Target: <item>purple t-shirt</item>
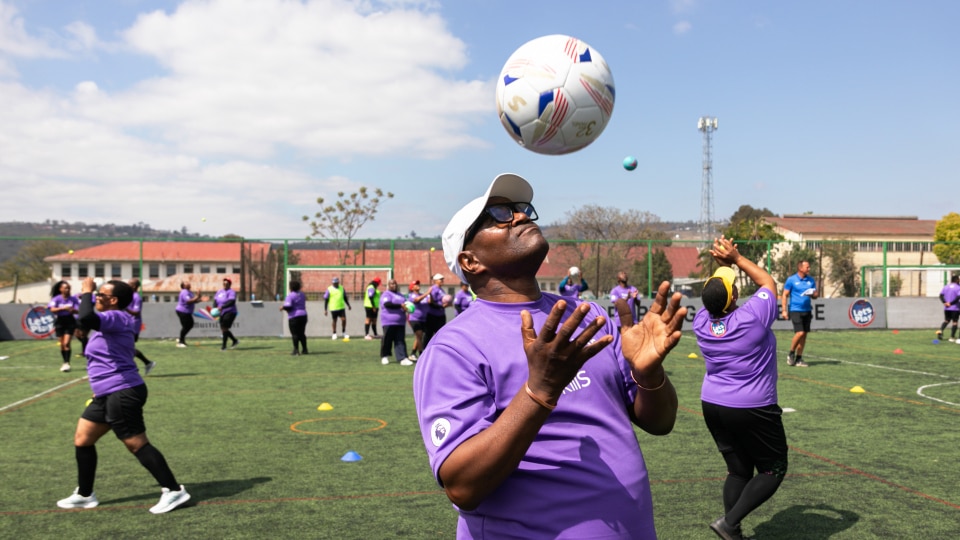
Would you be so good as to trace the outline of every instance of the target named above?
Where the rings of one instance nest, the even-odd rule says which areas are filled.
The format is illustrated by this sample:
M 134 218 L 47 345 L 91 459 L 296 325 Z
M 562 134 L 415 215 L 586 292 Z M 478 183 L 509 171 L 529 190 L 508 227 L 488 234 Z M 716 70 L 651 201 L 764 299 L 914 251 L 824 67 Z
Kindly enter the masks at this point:
M 442 304 L 442 300 L 445 295 L 445 291 L 438 285 L 435 284 L 431 286 L 429 293 L 430 302 L 427 308 L 427 314 L 437 316 L 445 316 L 445 309 Z
M 229 313 L 237 313 L 238 311 L 235 302 L 228 307 L 221 307 L 226 303 L 232 300 L 236 301 L 236 292 L 232 289 L 221 289 L 216 293 L 213 304 L 220 308 L 221 315 Z
M 190 300 L 194 297 L 188 289 L 181 289 L 178 299 L 178 303 L 175 309 L 177 312 L 190 314 L 194 313 L 195 307 L 195 303 L 191 303 Z
M 134 336 L 139 323 L 134 316 L 120 310 L 111 310 L 97 313 L 100 319 L 100 330 L 91 330 L 85 352 L 87 359 L 87 371 L 91 388 L 96 397 L 144 384 L 134 360 L 135 346 Z
M 627 361 L 622 357 L 619 333 L 609 320 L 595 336 L 613 335 L 614 341 L 587 362 L 564 391 L 556 409 L 548 417 L 516 470 L 473 511 L 460 510 L 457 538 L 561 538 L 656 539 L 648 475 L 629 414 L 637 392 Z M 465 312 L 445 325 L 434 337 L 414 368 L 414 396 L 422 436 L 434 475 L 457 446 L 492 425 L 518 392 L 523 393 L 529 370 L 521 336 L 521 310 L 529 310 L 538 331 L 560 297 L 545 292 L 536 302 L 512 304 L 494 303 L 478 299 Z M 593 303 L 580 329 L 606 312 Z M 564 321 L 579 302 L 569 301 Z
M 701 399 L 706 402 L 733 408 L 751 408 L 777 404 L 777 385 L 776 338 L 771 327 L 777 316 L 777 299 L 775 294 L 762 287 L 745 303 L 721 319 L 713 319 L 705 308 L 698 310 L 694 319 L 693 328 L 706 364 L 706 373 L 702 384 Z
M 942 295 L 946 303 L 950 303 L 950 306 L 943 309 L 946 311 L 960 311 L 960 303 L 955 303 L 960 297 L 960 284 L 958 284 L 951 282 L 943 288 L 940 294 Z
M 131 302 L 127 308 L 128 312 L 133 312 L 132 315 L 137 319 L 142 319 L 142 300 L 141 296 L 138 292 L 134 292 L 132 298 Z
M 411 322 L 423 322 L 426 320 L 427 310 L 427 299 L 426 297 L 419 302 L 415 302 L 415 299 L 421 295 L 418 293 L 412 292 L 407 295 L 407 299 L 415 304 L 415 311 L 409 314 L 408 320 Z
M 465 291 L 461 289 L 456 292 L 453 303 L 455 309 L 458 314 L 462 312 L 469 307 L 473 300 L 473 296 L 469 291 Z
M 406 323 L 406 313 L 401 304 L 407 299 L 401 294 L 386 290 L 381 293 L 380 304 L 379 303 L 381 325 L 385 327 L 388 326 L 404 326 Z M 401 306 L 396 308 L 391 308 L 386 306 L 387 303 L 400 304 Z
M 637 307 L 639 304 L 639 297 L 637 297 L 638 289 L 633 286 L 629 286 L 625 287 L 617 284 L 611 291 L 609 297 L 611 302 L 616 302 L 619 298 L 626 301 L 634 318 L 634 322 L 636 322 Z M 621 326 L 618 310 L 614 309 L 613 315 L 615 326 Z
M 568 277 L 563 279 L 557 289 L 561 297 L 579 299 L 581 292 L 587 288 L 583 284 L 583 280 L 572 280 Z
M 74 317 L 75 314 L 73 310 L 79 310 L 79 301 L 77 297 L 73 296 L 65 298 L 61 294 L 52 298 L 48 304 L 47 308 L 58 308 L 70 306 L 72 310 L 66 310 L 55 312 L 56 317 L 61 318 Z
M 306 306 L 306 297 L 301 291 L 290 291 L 284 301 L 283 307 L 287 308 L 288 319 L 307 315 Z

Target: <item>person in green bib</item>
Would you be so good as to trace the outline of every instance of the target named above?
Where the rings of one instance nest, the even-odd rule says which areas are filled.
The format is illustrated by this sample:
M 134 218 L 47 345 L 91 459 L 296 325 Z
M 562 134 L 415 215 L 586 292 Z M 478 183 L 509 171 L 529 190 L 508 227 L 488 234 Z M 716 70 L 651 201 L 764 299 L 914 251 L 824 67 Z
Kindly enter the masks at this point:
M 340 283 L 339 277 L 334 277 L 331 283 L 324 295 L 324 314 L 330 313 L 332 317 L 332 335 L 331 339 L 337 340 L 337 320 L 341 319 L 342 338 L 349 339 L 346 329 L 347 324 L 346 313 L 346 309 L 352 309 L 349 302 L 346 292 Z
M 375 277 L 368 285 L 364 297 L 365 319 L 364 327 L 366 340 L 371 340 L 379 337 L 377 331 L 377 319 L 379 310 L 381 295 L 379 288 L 381 281 L 381 277 Z M 372 328 L 372 336 L 371 333 L 371 326 Z

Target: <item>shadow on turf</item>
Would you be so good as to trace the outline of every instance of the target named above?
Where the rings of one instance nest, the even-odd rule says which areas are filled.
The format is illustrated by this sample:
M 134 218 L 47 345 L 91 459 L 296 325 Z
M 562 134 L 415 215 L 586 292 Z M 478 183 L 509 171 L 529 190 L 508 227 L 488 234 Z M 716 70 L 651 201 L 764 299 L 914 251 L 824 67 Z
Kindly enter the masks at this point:
M 184 507 L 195 505 L 199 501 L 208 500 L 218 498 L 225 498 L 233 496 L 255 487 L 256 485 L 272 481 L 271 477 L 258 477 L 247 479 L 225 480 L 187 484 L 186 487 L 191 496 L 191 500 Z M 139 495 L 101 501 L 109 504 L 136 503 L 156 499 L 158 495 L 154 492 Z
M 841 510 L 826 504 L 817 505 L 795 505 L 777 513 L 768 521 L 755 526 L 752 534 L 759 538 L 822 540 L 827 539 L 855 525 L 860 519 L 860 515 L 851 511 Z

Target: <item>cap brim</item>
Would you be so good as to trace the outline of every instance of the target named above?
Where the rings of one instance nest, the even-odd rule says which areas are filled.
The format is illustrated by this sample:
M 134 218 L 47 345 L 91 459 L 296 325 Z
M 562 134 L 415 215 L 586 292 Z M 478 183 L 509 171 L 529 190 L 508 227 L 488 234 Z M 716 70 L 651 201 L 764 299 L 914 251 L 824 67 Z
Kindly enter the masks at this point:
M 497 176 L 489 185 L 485 194 L 471 201 L 455 214 L 443 232 L 442 241 L 445 261 L 450 269 L 463 283 L 467 281 L 459 266 L 458 255 L 462 251 L 464 238 L 467 231 L 484 209 L 490 198 L 495 197 L 502 197 L 515 202 L 532 202 L 534 193 L 531 185 L 521 176 L 511 173 L 505 173 Z

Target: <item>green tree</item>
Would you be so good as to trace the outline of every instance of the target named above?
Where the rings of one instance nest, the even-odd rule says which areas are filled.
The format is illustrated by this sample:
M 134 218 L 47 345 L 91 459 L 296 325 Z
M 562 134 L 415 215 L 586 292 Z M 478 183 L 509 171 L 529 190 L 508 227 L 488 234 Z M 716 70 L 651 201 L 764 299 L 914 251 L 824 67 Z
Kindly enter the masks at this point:
M 797 272 L 797 267 L 800 262 L 805 261 L 810 262 L 810 275 L 815 277 L 819 275 L 819 261 L 817 252 L 808 248 L 797 245 L 793 249 L 782 254 L 774 262 L 774 268 L 772 273 L 777 280 L 781 287 L 788 277 Z M 822 283 L 818 280 L 817 286 L 822 288 Z
M 649 251 L 639 260 L 634 263 L 632 271 L 630 274 L 631 280 L 641 293 L 645 294 L 649 291 L 655 291 L 657 286 L 663 281 L 673 281 L 673 268 L 664 251 L 660 249 L 653 249 L 651 259 Z M 648 281 L 648 264 L 652 266 L 652 281 L 653 287 Z
M 829 258 L 830 262 L 827 277 L 843 297 L 853 297 L 858 296 L 860 287 L 859 270 L 854 261 L 854 251 L 851 242 L 847 241 L 825 242 L 823 252 L 825 257 Z
M 326 200 L 322 197 L 317 197 L 317 203 L 321 206 L 321 210 L 316 212 L 312 220 L 309 216 L 303 216 L 303 221 L 308 222 L 312 232 L 308 237 L 320 237 L 329 239 L 333 241 L 338 254 L 339 264 L 346 266 L 352 240 L 363 226 L 369 221 L 373 221 L 382 201 L 380 197 L 393 198 L 393 193 L 385 192 L 378 188 L 373 188 L 373 197 L 367 187 L 360 187 L 357 192 L 347 195 L 343 192 L 338 192 L 336 201 L 325 206 Z
M 766 259 L 770 247 L 779 242 L 783 241 L 784 237 L 776 232 L 774 225 L 766 219 L 776 215 L 766 208 L 756 209 L 749 205 L 741 205 L 731 217 L 727 226 L 721 230 L 722 234 L 735 242 L 741 255 L 756 263 L 765 269 L 768 265 Z M 698 277 L 707 277 L 715 270 L 716 264 L 708 249 L 703 249 L 699 255 L 701 270 Z M 745 294 L 751 293 L 752 283 L 741 276 L 741 291 Z
M 49 256 L 67 252 L 67 246 L 58 240 L 38 240 L 25 245 L 11 258 L 0 265 L 0 284 L 12 284 L 16 279 L 21 284 L 41 282 L 49 280 L 52 275 L 50 263 L 45 262 L 44 259 Z
M 951 265 L 955 265 L 960 264 L 960 214 L 951 212 L 938 221 L 935 228 L 933 252 L 942 264 Z

